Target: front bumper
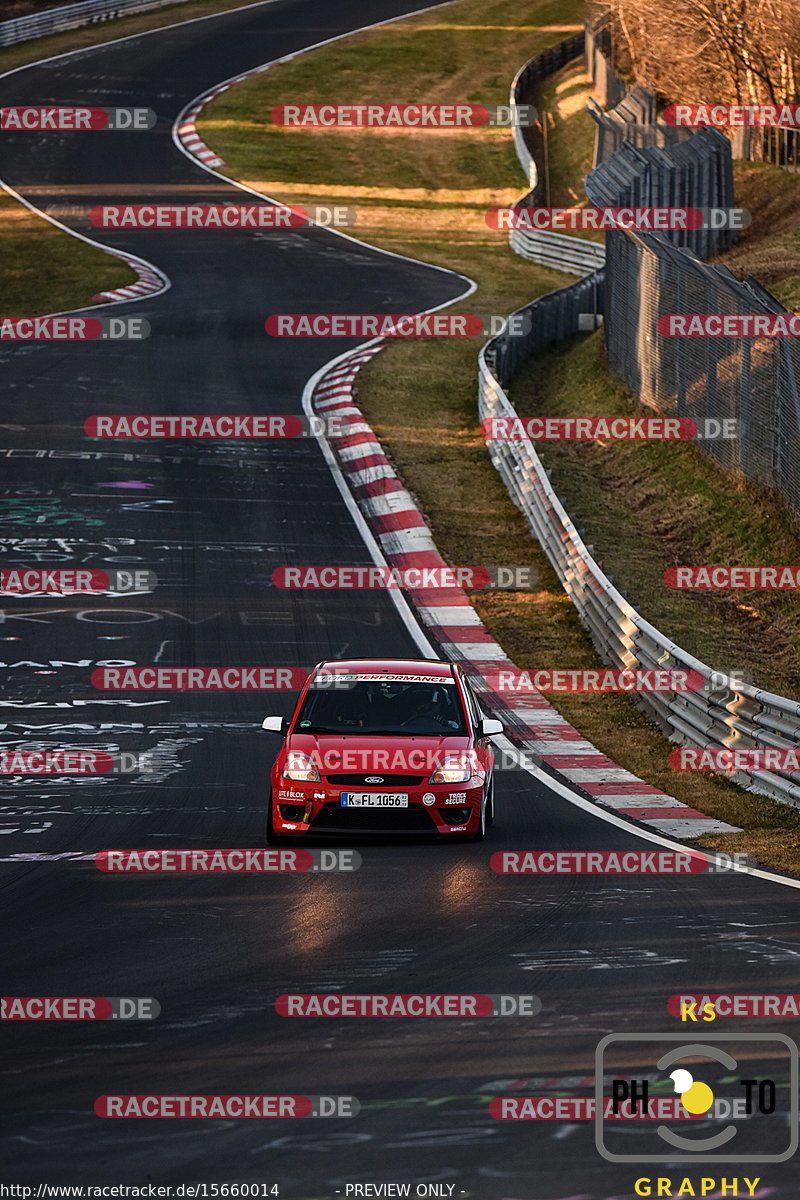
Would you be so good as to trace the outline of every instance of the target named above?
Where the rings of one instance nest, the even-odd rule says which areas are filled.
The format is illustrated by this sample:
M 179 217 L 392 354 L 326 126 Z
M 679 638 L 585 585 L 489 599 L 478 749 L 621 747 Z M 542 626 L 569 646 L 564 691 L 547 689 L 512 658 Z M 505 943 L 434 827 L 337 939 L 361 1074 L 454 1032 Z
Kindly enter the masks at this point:
M 362 782 L 336 786 L 325 780 L 317 784 L 280 780 L 280 787 L 273 781 L 273 824 L 276 832 L 302 836 L 306 833 L 340 835 L 409 835 L 454 837 L 474 835 L 478 831 L 484 784 L 482 777 L 474 777 L 468 784 L 450 785 L 422 783 L 415 785 L 386 783 L 382 788 L 376 788 Z M 394 791 L 408 794 L 408 806 L 384 808 L 342 806 L 341 794 L 349 791 Z

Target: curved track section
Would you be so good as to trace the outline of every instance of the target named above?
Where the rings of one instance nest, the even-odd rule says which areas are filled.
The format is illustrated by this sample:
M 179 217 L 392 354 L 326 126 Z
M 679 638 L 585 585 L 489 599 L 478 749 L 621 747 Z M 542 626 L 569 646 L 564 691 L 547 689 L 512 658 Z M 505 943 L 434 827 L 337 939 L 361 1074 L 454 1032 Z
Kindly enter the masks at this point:
M 437 1184 L 445 1197 L 602 1197 L 631 1194 L 632 1170 L 597 1157 L 590 1124 L 494 1122 L 487 1105 L 497 1094 L 581 1089 L 590 1073 L 596 1044 L 609 1029 L 663 1029 L 668 995 L 693 989 L 793 991 L 800 946 L 789 890 L 746 876 L 502 878 L 489 871 L 489 855 L 502 848 L 625 849 L 647 845 L 637 833 L 596 817 L 539 776 L 507 771 L 497 781 L 497 821 L 484 845 L 365 845 L 358 875 L 122 877 L 98 873 L 89 856 L 108 847 L 251 847 L 263 844 L 265 783 L 272 745 L 257 729 L 264 711 L 289 711 L 289 694 L 102 695 L 88 681 L 96 663 L 309 666 L 324 656 L 419 654 L 420 644 L 386 593 L 298 594 L 270 587 L 278 565 L 370 563 L 376 556 L 315 439 L 279 443 L 91 442 L 82 427 L 92 413 L 299 413 L 307 377 L 351 344 L 310 342 L 292 350 L 263 336 L 264 316 L 273 311 L 413 311 L 441 306 L 465 292 L 465 280 L 312 228 L 269 233 L 111 232 L 91 236 L 156 265 L 173 287 L 135 307 L 153 328 L 149 341 L 0 347 L 6 401 L 3 418 L 0 552 L 4 565 L 81 565 L 154 570 L 159 584 L 149 596 L 10 600 L 2 610 L 3 747 L 89 745 L 150 754 L 156 770 L 100 780 L 7 780 L 1 804 L 4 995 L 155 995 L 163 1013 L 153 1024 L 17 1024 L 13 1049 L 3 1027 L 4 1179 L 9 1183 L 109 1184 L 263 1182 L 291 1197 L 337 1196 L 354 1183 Z M 242 192 L 177 153 L 169 132 L 186 105 L 220 81 L 315 42 L 406 11 L 402 2 L 277 1 L 51 60 L 0 79 L 0 104 L 95 103 L 150 106 L 160 118 L 152 134 L 4 139 L 2 178 L 33 205 L 237 199 Z M 544 1011 L 531 1021 L 289 1021 L 274 1012 L 281 992 L 338 991 L 538 993 Z M 94 1116 L 95 1097 L 115 1093 L 344 1093 L 358 1096 L 363 1111 L 355 1121 L 111 1121 Z M 768 1169 L 777 1195 L 794 1177 L 791 1164 Z M 751 1059 L 752 1074 L 776 1066 Z

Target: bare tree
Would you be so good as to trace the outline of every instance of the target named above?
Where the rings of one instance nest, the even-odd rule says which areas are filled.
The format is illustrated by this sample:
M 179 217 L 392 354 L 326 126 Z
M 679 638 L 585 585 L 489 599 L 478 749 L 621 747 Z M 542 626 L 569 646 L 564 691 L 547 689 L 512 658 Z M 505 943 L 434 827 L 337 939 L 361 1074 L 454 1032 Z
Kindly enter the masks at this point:
M 667 0 L 596 0 L 592 10 L 609 18 L 618 66 L 630 70 L 637 80 L 671 100 L 686 102 L 759 103 L 786 103 L 798 101 L 797 87 L 800 76 L 800 26 L 796 0 Z

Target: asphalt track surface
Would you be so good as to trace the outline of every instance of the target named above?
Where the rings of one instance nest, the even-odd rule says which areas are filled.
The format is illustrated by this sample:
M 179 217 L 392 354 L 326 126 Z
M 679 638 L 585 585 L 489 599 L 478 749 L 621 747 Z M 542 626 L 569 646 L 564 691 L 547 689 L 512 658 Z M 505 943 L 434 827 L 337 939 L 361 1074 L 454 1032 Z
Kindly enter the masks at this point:
M 608 1031 L 681 1031 L 665 1002 L 679 991 L 795 991 L 800 951 L 795 889 L 743 876 L 512 878 L 491 874 L 488 856 L 497 849 L 649 849 L 639 832 L 621 830 L 517 771 L 497 775 L 497 820 L 484 845 L 365 843 L 357 875 L 124 877 L 103 875 L 86 856 L 109 847 L 217 848 L 263 846 L 265 785 L 275 741 L 257 729 L 265 711 L 290 711 L 290 694 L 133 695 L 137 708 L 93 691 L 88 676 L 94 663 L 309 666 L 327 655 L 417 655 L 417 644 L 383 593 L 306 596 L 271 588 L 271 571 L 284 564 L 372 561 L 315 441 L 228 445 L 91 443 L 81 427 L 91 413 L 297 413 L 310 373 L 352 342 L 272 342 L 262 328 L 272 311 L 412 311 L 442 304 L 464 292 L 465 280 L 354 244 L 321 229 L 266 233 L 98 232 L 94 237 L 156 263 L 173 283 L 162 296 L 114 310 L 148 317 L 153 335 L 145 343 L 2 346 L 4 392 L 0 510 L 2 565 L 140 566 L 157 572 L 158 590 L 139 600 L 8 600 L 0 631 L 4 704 L 0 744 L 159 749 L 157 774 L 90 780 L 5 782 L 0 809 L 4 995 L 153 995 L 163 1008 L 156 1023 L 15 1023 L 2 1026 L 3 1176 L 5 1183 L 267 1183 L 290 1197 L 336 1196 L 352 1183 L 453 1184 L 453 1196 L 545 1198 L 630 1196 L 640 1175 L 761 1177 L 760 1195 L 796 1195 L 795 1165 L 616 1165 L 598 1156 L 590 1122 L 496 1122 L 487 1109 L 492 1095 L 590 1095 L 595 1046 Z M 188 161 L 171 143 L 171 124 L 189 100 L 224 78 L 338 33 L 409 11 L 404 4 L 293 2 L 264 5 L 75 54 L 0 79 L 0 104 L 77 103 L 150 106 L 160 118 L 152 134 L 4 135 L 1 178 L 38 206 L 244 197 Z M 341 991 L 537 993 L 542 1015 L 525 1020 L 287 1020 L 275 1014 L 274 999 L 283 992 Z M 363 1107 L 355 1120 L 103 1120 L 92 1112 L 95 1098 L 107 1093 L 223 1094 L 352 1093 Z M 762 1046 L 733 1050 L 751 1073 L 787 1082 L 785 1064 Z M 798 1033 L 794 1021 L 720 1020 L 704 1031 Z M 787 1120 L 758 1118 L 761 1151 L 786 1145 Z M 639 1123 L 622 1134 L 626 1152 L 653 1152 L 652 1134 Z M 632 1054 L 629 1072 L 653 1073 L 652 1059 Z

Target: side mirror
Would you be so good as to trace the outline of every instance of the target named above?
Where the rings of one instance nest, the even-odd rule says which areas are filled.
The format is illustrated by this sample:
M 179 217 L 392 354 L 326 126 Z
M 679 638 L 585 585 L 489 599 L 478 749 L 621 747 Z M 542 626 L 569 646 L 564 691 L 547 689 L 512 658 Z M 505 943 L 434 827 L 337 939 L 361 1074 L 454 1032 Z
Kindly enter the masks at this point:
M 285 717 L 279 716 L 270 716 L 263 719 L 261 727 L 263 730 L 281 734 L 285 734 L 288 727 L 288 723 Z
M 504 725 L 499 721 L 492 718 L 483 718 L 481 722 L 481 732 L 482 736 L 488 737 L 504 733 Z

